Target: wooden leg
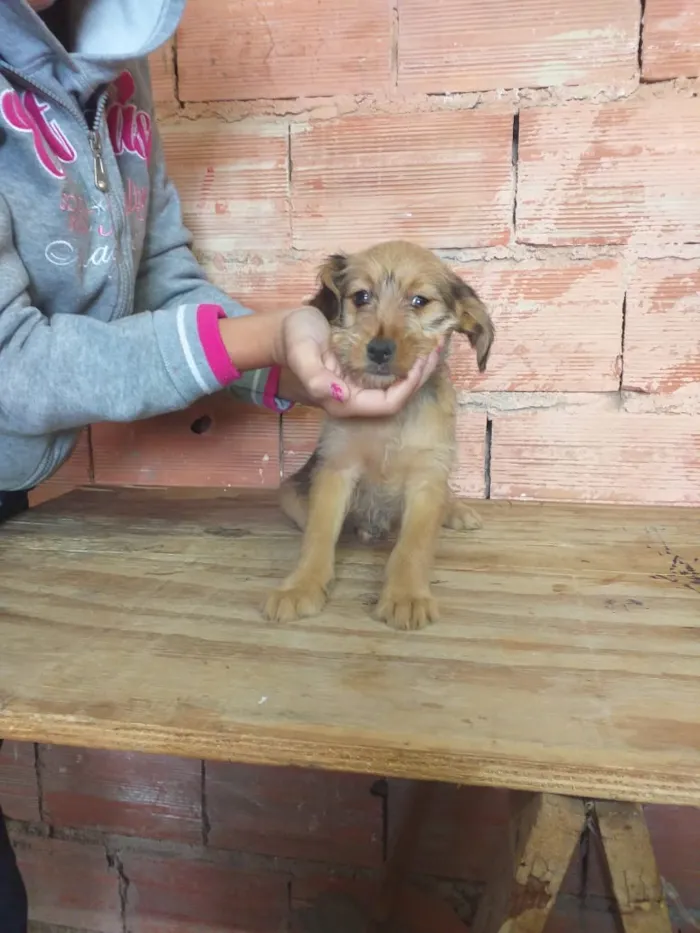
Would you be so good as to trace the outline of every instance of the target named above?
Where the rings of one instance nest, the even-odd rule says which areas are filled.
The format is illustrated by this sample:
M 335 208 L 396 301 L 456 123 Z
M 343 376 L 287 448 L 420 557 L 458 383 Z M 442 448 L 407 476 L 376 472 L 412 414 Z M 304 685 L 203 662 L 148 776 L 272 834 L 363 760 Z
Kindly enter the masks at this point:
M 648 829 L 642 807 L 636 804 L 623 804 L 597 801 L 595 805 L 596 823 L 605 855 L 610 879 L 617 904 L 624 933 L 673 933 Z
M 394 840 L 386 865 L 377 901 L 372 912 L 371 933 L 384 933 L 391 929 L 391 922 L 394 916 L 399 892 L 410 870 L 423 826 L 433 790 L 432 783 L 415 781 L 410 787 L 409 798 L 403 820 Z
M 580 800 L 547 794 L 524 794 L 512 792 L 511 796 L 512 812 L 509 827 L 509 838 L 503 861 L 480 902 L 471 933 L 541 933 L 552 908 L 585 824 L 584 806 Z

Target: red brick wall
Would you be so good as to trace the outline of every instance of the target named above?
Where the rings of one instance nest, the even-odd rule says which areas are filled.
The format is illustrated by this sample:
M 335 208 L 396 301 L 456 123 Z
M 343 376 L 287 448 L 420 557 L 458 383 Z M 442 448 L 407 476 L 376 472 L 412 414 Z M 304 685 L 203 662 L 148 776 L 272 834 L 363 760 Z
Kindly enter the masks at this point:
M 0 758 L 0 803 L 11 820 L 12 835 L 29 890 L 36 933 L 53 933 L 55 927 L 92 933 L 223 933 L 314 933 L 304 925 L 303 912 L 323 893 L 341 888 L 362 903 L 373 896 L 385 853 L 404 812 L 406 784 L 377 778 L 175 760 L 156 756 L 80 750 L 7 742 Z M 401 904 L 416 933 L 464 933 L 506 830 L 505 794 L 485 788 L 444 788 L 438 789 Z M 692 933 L 690 918 L 700 919 L 700 819 L 696 810 L 650 807 L 647 812 L 658 857 L 678 921 L 673 930 Z M 589 838 L 575 857 L 547 933 L 614 933 L 608 891 L 594 837 Z
M 450 259 L 485 296 L 499 328 L 489 372 L 479 377 L 466 347 L 457 348 L 452 367 L 461 392 L 460 463 L 454 480 L 463 495 L 700 504 L 700 4 L 695 0 L 497 0 L 486 3 L 416 0 L 234 0 L 191 0 L 175 43 L 154 55 L 154 82 L 168 159 L 201 260 L 215 281 L 259 311 L 297 303 L 312 291 L 315 265 L 322 253 L 395 236 L 411 236 Z M 401 786 L 367 779 L 284 772 L 9 744 L 0 765 L 0 800 L 17 823 L 14 829 L 37 923 L 97 933 L 302 932 L 301 912 L 332 881 L 368 898 L 401 805 Z M 41 498 L 81 482 L 274 486 L 313 449 L 318 419 L 302 410 L 282 420 L 220 398 L 145 425 L 93 427 L 61 473 L 37 494 Z M 494 791 L 443 789 L 417 860 L 415 882 L 402 904 L 419 933 L 458 933 L 472 912 L 504 824 L 503 796 Z M 700 912 L 700 818 L 693 811 L 651 809 L 649 815 L 662 871 L 685 908 Z M 590 839 L 584 883 L 580 852 L 548 933 L 613 930 L 595 845 Z M 676 905 L 677 930 L 691 931 L 690 921 Z M 197 434 L 190 426 L 206 414 L 212 426 Z
M 259 311 L 297 303 L 311 293 L 318 256 L 335 247 L 351 248 L 392 236 L 409 236 L 439 251 L 483 292 L 499 327 L 489 372 L 480 377 L 465 346 L 455 352 L 454 374 L 462 393 L 458 487 L 464 495 L 700 504 L 700 101 L 700 4 L 692 0 L 494 0 L 487 4 L 418 0 L 282 0 L 190 1 L 176 41 L 153 56 L 154 80 L 167 156 L 199 254 L 212 279 Z M 80 481 L 273 486 L 312 448 L 318 419 L 306 411 L 283 419 L 234 405 L 226 398 L 137 427 L 95 426 L 70 464 L 38 496 Z M 202 413 L 213 418 L 208 432 L 194 435 L 189 426 Z
M 29 889 L 35 933 L 54 933 L 55 929 L 93 933 L 264 933 L 315 933 L 304 925 L 303 913 L 322 893 L 340 888 L 363 903 L 374 893 L 386 850 L 404 812 L 406 784 L 377 778 L 177 760 L 154 756 L 7 743 L 0 758 L 0 803 L 11 820 L 12 836 Z M 462 921 L 470 920 L 506 828 L 506 802 L 503 792 L 482 788 L 451 788 L 438 788 L 401 905 L 415 933 L 466 933 Z M 647 812 L 661 871 L 666 880 L 677 922 L 673 930 L 692 933 L 691 917 L 700 921 L 700 813 L 689 809 L 649 807 Z M 614 933 L 608 892 L 594 836 L 576 854 L 547 933 Z

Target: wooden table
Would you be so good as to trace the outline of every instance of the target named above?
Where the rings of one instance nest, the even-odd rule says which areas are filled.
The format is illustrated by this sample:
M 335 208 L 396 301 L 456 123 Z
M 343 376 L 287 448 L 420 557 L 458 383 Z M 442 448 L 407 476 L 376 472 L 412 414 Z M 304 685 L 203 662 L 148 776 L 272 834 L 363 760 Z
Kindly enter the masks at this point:
M 526 841 L 536 839 L 546 806 L 573 807 L 573 837 L 580 831 L 585 799 L 700 805 L 700 522 L 697 510 L 491 502 L 476 504 L 484 528 L 468 533 L 443 532 L 435 572 L 435 591 L 442 606 L 442 622 L 418 633 L 396 633 L 371 618 L 388 549 L 361 547 L 350 541 L 340 546 L 337 585 L 323 615 L 284 626 L 263 622 L 259 611 L 266 593 L 294 564 L 300 539 L 267 492 L 90 488 L 69 494 L 16 519 L 0 530 L 0 735 L 7 738 L 278 765 L 296 765 L 500 787 L 538 793 L 516 809 L 519 832 L 529 820 Z

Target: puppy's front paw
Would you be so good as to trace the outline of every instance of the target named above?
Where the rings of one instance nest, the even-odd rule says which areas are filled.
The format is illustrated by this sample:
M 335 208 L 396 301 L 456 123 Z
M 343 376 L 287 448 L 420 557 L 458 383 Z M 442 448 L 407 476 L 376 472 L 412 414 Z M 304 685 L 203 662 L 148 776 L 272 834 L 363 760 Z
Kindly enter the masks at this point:
M 377 617 L 396 630 L 417 630 L 439 620 L 439 613 L 437 604 L 428 591 L 419 593 L 412 592 L 408 589 L 387 584 L 380 598 L 377 609 Z
M 271 593 L 266 602 L 263 612 L 267 619 L 280 622 L 289 622 L 299 618 L 313 616 L 320 612 L 326 603 L 327 596 L 323 587 L 314 582 L 303 582 L 290 586 L 283 586 Z
M 443 525 L 448 528 L 458 531 L 465 531 L 476 530 L 482 527 L 482 521 L 474 510 L 463 502 L 455 500 L 450 503 Z

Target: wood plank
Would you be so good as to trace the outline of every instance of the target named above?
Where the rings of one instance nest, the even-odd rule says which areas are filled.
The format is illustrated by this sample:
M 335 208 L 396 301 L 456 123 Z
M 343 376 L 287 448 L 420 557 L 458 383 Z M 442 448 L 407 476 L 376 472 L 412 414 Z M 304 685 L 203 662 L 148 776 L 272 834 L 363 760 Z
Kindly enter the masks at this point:
M 605 853 L 610 880 L 617 904 L 624 933 L 672 933 L 672 927 L 647 824 L 641 806 L 629 803 L 599 802 L 595 805 L 596 823 Z
M 403 820 L 391 843 L 389 856 L 385 864 L 378 898 L 372 909 L 370 933 L 391 933 L 399 901 L 402 884 L 406 882 L 424 826 L 426 816 L 435 785 L 427 782 L 412 782 L 409 792 L 409 797 Z
M 470 933 L 542 933 L 557 896 L 585 822 L 584 805 L 580 800 L 547 794 L 517 794 L 513 793 L 507 845 L 493 878 L 479 904 Z
M 73 492 L 7 524 L 0 535 L 0 734 L 9 738 L 267 764 L 285 764 L 634 801 L 700 805 L 700 579 L 697 540 L 698 512 L 684 509 L 489 502 L 475 504 L 484 527 L 466 534 L 443 532 L 434 577 L 442 621 L 420 633 L 395 633 L 371 618 L 388 549 L 340 545 L 337 585 L 327 609 L 318 617 L 281 626 L 263 622 L 258 611 L 266 594 L 296 561 L 300 535 L 282 518 L 272 493 L 216 490 L 93 489 Z

